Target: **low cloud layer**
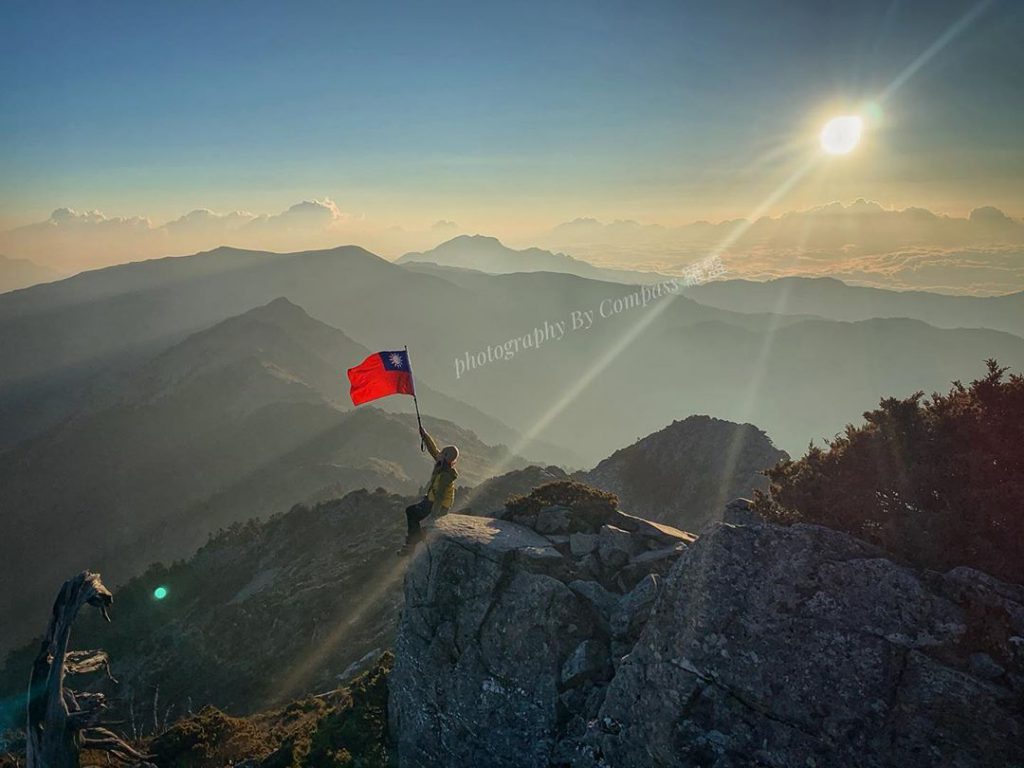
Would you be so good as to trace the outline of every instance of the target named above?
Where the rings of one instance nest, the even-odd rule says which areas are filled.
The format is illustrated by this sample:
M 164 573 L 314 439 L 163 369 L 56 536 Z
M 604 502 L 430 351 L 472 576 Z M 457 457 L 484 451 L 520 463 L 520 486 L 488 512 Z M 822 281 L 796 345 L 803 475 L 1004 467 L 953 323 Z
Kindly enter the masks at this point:
M 594 219 L 579 219 L 555 227 L 542 237 L 542 244 L 605 265 L 628 263 L 637 267 L 668 272 L 720 248 L 733 276 L 760 279 L 795 274 L 839 277 L 847 282 L 893 288 L 933 290 L 947 292 L 987 294 L 1024 290 L 1024 223 L 993 207 L 978 207 L 967 217 L 951 217 L 920 208 L 890 209 L 870 201 L 858 200 L 849 204 L 836 203 L 754 221 L 698 222 L 676 228 L 626 221 L 603 223 Z
M 243 211 L 220 213 L 205 209 L 198 209 L 159 226 L 146 217 L 109 217 L 97 210 L 80 212 L 67 208 L 56 209 L 47 220 L 0 233 L 0 252 L 29 259 L 69 272 L 135 260 L 171 255 L 187 254 L 222 245 L 259 249 L 291 250 L 334 246 L 343 240 L 346 226 L 353 218 L 339 209 L 334 200 L 326 199 L 299 202 L 280 214 L 258 215 Z
M 761 279 L 794 274 L 836 277 L 852 283 L 884 287 L 988 295 L 1024 290 L 1024 223 L 993 207 L 979 207 L 966 217 L 945 216 L 922 208 L 891 209 L 874 202 L 859 200 L 848 204 L 836 203 L 752 221 L 697 222 L 677 227 L 647 225 L 632 221 L 603 222 L 582 218 L 558 226 L 521 245 L 545 247 L 606 266 L 678 273 L 688 264 L 720 249 L 732 276 Z M 98 211 L 57 210 L 45 221 L 0 233 L 0 254 L 29 259 L 67 273 L 134 260 L 192 253 L 224 245 L 264 250 L 291 251 L 354 243 L 390 257 L 409 251 L 427 249 L 463 231 L 454 221 L 441 220 L 419 231 L 367 222 L 342 210 L 327 198 L 300 202 L 277 214 L 259 215 L 244 211 L 222 213 L 200 208 L 159 226 L 146 217 L 110 217 Z

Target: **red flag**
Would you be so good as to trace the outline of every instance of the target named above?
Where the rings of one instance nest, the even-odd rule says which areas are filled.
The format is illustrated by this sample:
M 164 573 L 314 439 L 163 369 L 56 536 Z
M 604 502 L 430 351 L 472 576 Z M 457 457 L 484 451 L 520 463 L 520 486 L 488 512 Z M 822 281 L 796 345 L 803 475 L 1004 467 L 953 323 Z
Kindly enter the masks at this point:
M 415 395 L 411 369 L 405 351 L 383 351 L 369 356 L 358 366 L 348 369 L 348 376 L 350 383 L 350 394 L 353 404 L 357 405 L 383 397 L 395 394 Z

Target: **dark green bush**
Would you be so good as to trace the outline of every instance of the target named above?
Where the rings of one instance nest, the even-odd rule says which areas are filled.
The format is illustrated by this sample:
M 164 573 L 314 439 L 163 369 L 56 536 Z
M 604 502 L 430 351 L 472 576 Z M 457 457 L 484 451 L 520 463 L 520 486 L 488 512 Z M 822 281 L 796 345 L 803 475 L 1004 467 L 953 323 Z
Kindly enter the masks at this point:
M 960 565 L 973 566 L 1006 580 L 1024 584 L 1024 376 L 1009 375 L 993 361 L 988 361 L 988 374 L 966 387 L 956 381 L 948 394 L 933 394 L 929 400 L 920 392 L 906 399 L 883 398 L 879 408 L 864 414 L 865 424 L 849 427 L 823 448 L 811 447 L 800 460 L 783 461 L 767 472 L 770 482 L 769 492 L 756 494 L 755 509 L 772 521 L 784 523 L 803 521 L 834 527 L 875 543 L 916 566 L 943 570 Z
M 513 519 L 534 517 L 542 508 L 553 506 L 563 506 L 571 508 L 575 516 L 600 524 L 618 507 L 618 497 L 613 493 L 602 491 L 573 480 L 557 480 L 534 488 L 528 496 L 514 495 L 505 502 L 507 515 Z

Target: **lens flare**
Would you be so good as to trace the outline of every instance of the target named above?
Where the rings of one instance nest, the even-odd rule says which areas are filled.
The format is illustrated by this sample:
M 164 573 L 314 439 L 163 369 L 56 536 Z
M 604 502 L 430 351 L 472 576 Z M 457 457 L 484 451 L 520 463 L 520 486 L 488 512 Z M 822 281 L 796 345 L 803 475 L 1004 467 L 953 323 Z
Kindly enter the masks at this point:
M 863 119 L 858 116 L 840 116 L 832 119 L 825 125 L 820 134 L 821 147 L 827 154 L 838 155 L 847 154 L 853 150 L 859 142 L 863 127 Z
M 166 598 L 168 594 L 168 589 L 163 586 L 159 586 L 153 590 L 153 595 L 154 599 L 158 600 L 162 600 Z

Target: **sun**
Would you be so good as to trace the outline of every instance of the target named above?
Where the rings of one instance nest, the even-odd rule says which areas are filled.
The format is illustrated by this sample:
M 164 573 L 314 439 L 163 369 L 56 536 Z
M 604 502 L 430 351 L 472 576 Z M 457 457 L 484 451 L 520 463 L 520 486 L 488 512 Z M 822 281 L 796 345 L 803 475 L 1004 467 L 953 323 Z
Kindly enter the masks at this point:
M 834 155 L 842 155 L 851 152 L 859 143 L 863 127 L 863 121 L 861 117 L 853 115 L 834 117 L 826 123 L 820 134 L 821 147 L 826 153 Z

